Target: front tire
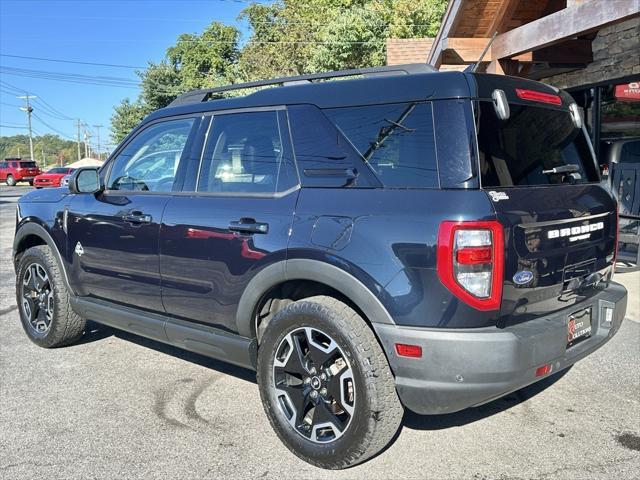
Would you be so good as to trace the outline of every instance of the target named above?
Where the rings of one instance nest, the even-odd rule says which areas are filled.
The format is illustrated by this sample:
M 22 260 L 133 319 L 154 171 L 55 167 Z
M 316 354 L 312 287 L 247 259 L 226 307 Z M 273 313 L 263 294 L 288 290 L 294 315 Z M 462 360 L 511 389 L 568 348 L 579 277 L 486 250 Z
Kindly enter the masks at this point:
M 20 259 L 16 279 L 16 291 L 18 308 L 22 325 L 29 339 L 41 347 L 50 348 L 66 345 L 74 342 L 82 336 L 85 326 L 85 320 L 78 315 L 72 310 L 70 302 L 71 298 L 65 285 L 60 268 L 50 248 L 44 244 L 27 249 Z
M 14 186 L 16 185 L 16 181 L 13 175 L 9 174 L 6 178 L 6 184 L 9 186 Z
M 292 303 L 276 314 L 269 324 L 262 339 L 258 354 L 257 375 L 263 406 L 272 426 L 283 443 L 296 455 L 307 462 L 322 468 L 335 469 L 347 468 L 362 462 L 375 455 L 389 444 L 395 435 L 401 422 L 403 411 L 395 389 L 394 379 L 383 351 L 369 326 L 352 308 L 335 298 L 324 296 L 317 296 Z

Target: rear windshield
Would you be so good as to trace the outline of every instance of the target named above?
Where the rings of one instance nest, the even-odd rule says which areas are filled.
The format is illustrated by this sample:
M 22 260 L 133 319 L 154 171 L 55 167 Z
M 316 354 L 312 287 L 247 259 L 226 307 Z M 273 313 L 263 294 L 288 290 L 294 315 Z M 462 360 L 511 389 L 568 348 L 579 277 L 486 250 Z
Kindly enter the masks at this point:
M 477 128 L 482 187 L 502 187 L 597 182 L 599 178 L 586 136 L 581 129 L 575 127 L 569 112 L 541 107 L 510 104 L 510 117 L 506 120 L 502 120 L 497 117 L 492 102 L 480 101 L 477 111 Z M 553 168 L 564 167 L 568 165 L 568 171 L 557 173 L 550 173 Z
M 30 161 L 32 162 L 27 161 L 23 161 L 18 163 L 18 168 L 36 168 L 36 162 Z

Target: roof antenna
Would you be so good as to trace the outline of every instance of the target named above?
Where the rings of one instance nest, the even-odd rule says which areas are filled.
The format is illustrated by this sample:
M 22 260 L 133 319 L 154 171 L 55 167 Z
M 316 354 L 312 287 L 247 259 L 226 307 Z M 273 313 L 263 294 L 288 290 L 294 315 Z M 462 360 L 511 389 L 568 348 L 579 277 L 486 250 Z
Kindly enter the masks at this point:
M 481 63 L 486 53 L 491 46 L 497 36 L 498 32 L 497 30 L 496 30 L 482 52 L 478 60 L 465 69 L 465 72 L 471 72 L 471 73 L 475 72 L 477 68 Z

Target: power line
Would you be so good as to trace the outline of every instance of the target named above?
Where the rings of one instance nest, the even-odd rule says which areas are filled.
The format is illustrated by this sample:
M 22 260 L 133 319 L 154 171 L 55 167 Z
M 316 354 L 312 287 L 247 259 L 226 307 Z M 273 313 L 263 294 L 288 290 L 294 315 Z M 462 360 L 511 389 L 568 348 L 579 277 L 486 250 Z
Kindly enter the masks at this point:
M 35 118 L 45 126 L 59 135 L 65 138 L 72 140 L 75 140 L 70 136 L 52 126 L 43 120 L 38 116 L 35 114 L 33 114 L 34 119 Z
M 25 56 L 9 54 L 4 54 L 0 53 L 0 56 L 20 59 L 24 59 L 41 61 L 59 63 L 75 64 L 97 66 L 118 68 L 135 69 L 146 69 L 147 67 L 104 63 L 82 61 L 78 61 L 40 57 Z

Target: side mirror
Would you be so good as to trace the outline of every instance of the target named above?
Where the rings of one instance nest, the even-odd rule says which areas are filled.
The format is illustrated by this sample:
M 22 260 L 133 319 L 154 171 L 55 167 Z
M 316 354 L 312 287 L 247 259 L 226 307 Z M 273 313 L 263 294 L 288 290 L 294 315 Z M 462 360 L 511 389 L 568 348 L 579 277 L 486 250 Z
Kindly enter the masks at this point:
M 102 190 L 102 187 L 98 170 L 94 168 L 84 168 L 76 171 L 71 178 L 69 184 L 69 190 L 73 193 L 79 194 L 88 193 L 96 193 Z

